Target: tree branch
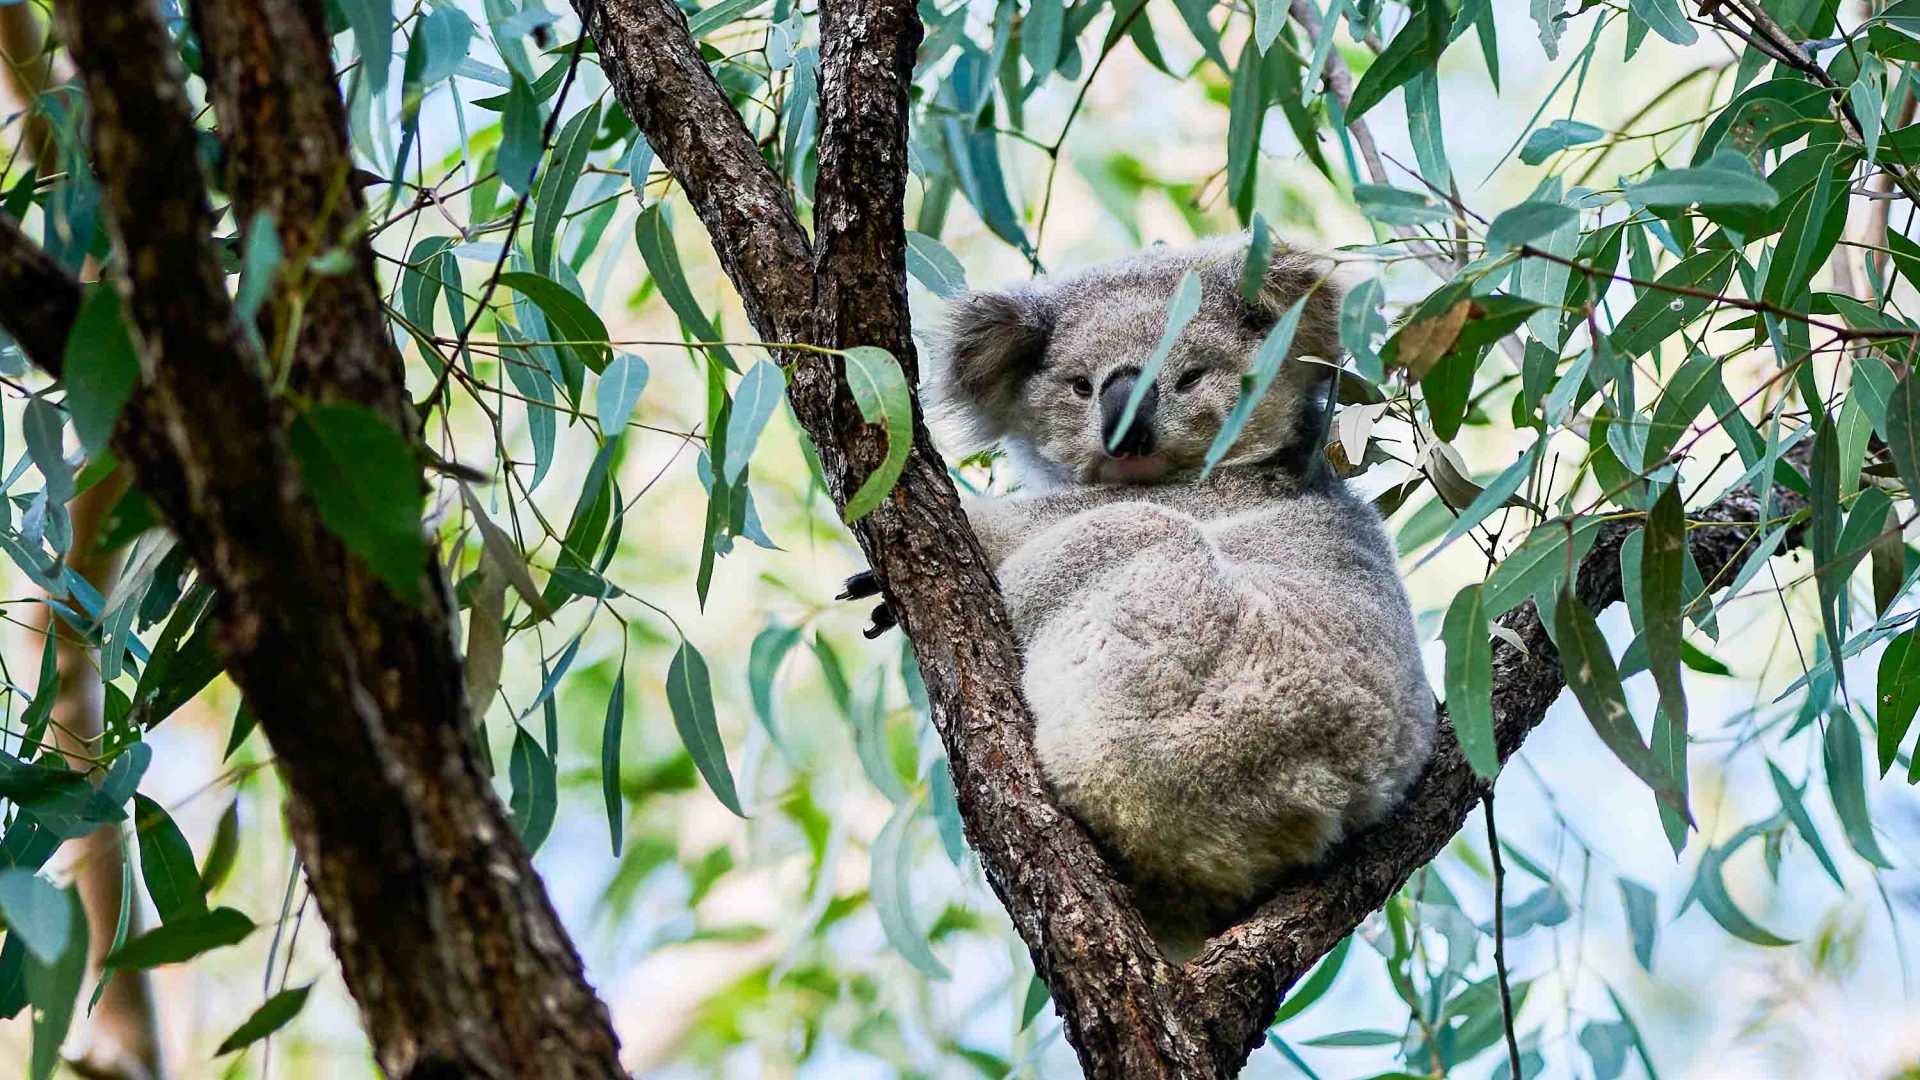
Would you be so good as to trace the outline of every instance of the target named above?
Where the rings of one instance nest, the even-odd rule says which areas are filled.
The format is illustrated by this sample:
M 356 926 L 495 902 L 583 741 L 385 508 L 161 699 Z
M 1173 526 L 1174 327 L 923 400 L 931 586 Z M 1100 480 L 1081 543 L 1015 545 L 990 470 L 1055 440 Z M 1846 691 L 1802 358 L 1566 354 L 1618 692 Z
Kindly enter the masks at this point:
M 236 317 L 208 242 L 213 220 L 198 170 L 194 131 L 169 38 L 149 0 L 75 0 L 60 11 L 92 105 L 94 146 L 120 284 L 142 354 L 144 382 L 122 415 L 115 443 L 216 592 L 217 649 L 269 738 L 288 787 L 289 827 L 384 1073 L 397 1078 L 544 1076 L 601 1080 L 622 1076 L 611 1026 L 476 756 L 453 639 L 454 615 L 446 585 L 430 557 L 420 568 L 428 585 L 418 605 L 398 598 L 320 524 L 282 432 L 289 410 L 269 392 L 262 365 Z M 293 362 L 310 396 L 358 401 L 383 412 L 410 435 L 399 355 L 386 338 L 347 172 L 345 135 L 318 5 L 281 0 L 217 0 L 204 6 L 222 112 L 241 145 L 232 158 L 244 208 L 272 208 L 298 240 L 277 304 L 293 290 L 304 258 L 335 244 L 354 244 L 358 271 L 309 294 L 305 320 L 330 324 L 299 333 Z
M 913 450 L 899 484 L 885 502 L 853 528 L 918 656 L 937 728 L 946 747 L 969 840 L 1055 999 L 1086 1073 L 1100 1078 L 1233 1076 L 1263 1037 L 1281 992 L 1445 846 L 1484 791 L 1449 735 L 1439 737 L 1435 756 L 1393 819 L 1346 844 L 1329 862 L 1305 873 L 1181 971 L 1168 964 L 1149 938 L 1124 889 L 1082 830 L 1050 797 L 1031 744 L 1032 721 L 1019 694 L 1020 665 L 995 582 L 955 501 L 953 488 L 916 414 Z M 917 366 L 907 320 L 903 263 L 907 90 L 920 28 L 908 0 L 822 0 L 821 140 L 815 208 L 817 263 L 806 272 L 795 257 L 807 249 L 784 192 L 702 62 L 676 7 L 664 0 L 576 0 L 621 101 L 693 201 L 763 340 L 887 347 L 911 374 Z M 877 459 L 881 440 L 860 418 L 834 360 L 797 354 L 791 398 L 839 506 Z M 1504 646 L 1496 651 L 1495 712 L 1502 755 L 1513 753 L 1563 686 L 1557 659 L 1530 604 L 1505 619 L 1529 646 L 1525 655 Z M 1595 609 L 1619 597 L 1618 548 L 1631 526 L 1606 529 L 1580 573 L 1580 593 Z M 1696 560 L 1711 579 L 1753 529 L 1731 524 L 1692 530 Z M 1752 521 L 1755 500 L 1742 494 L 1707 510 L 1708 520 Z
M 785 188 L 767 166 L 739 115 L 733 109 L 689 34 L 686 16 L 672 0 L 572 0 L 574 8 L 596 44 L 601 65 L 625 111 L 645 135 L 662 162 L 678 180 L 710 234 L 721 264 L 741 297 L 749 319 L 765 340 L 809 342 L 808 325 L 813 304 L 812 253 Z
M 0 213 L 0 319 L 31 362 L 59 378 L 63 370 L 65 341 L 82 299 L 79 282 L 29 238 L 12 219 Z

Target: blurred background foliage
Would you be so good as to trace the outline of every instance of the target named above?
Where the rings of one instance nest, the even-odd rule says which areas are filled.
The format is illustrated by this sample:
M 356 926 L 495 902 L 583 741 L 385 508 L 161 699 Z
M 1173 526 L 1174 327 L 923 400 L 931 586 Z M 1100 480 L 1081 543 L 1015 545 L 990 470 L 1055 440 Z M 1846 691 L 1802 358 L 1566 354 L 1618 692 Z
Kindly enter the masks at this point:
M 1601 613 L 1608 662 L 1581 689 L 1632 710 L 1637 769 L 1623 768 L 1570 695 L 1529 742 L 1499 789 L 1513 991 L 1527 1076 L 1912 1077 L 1920 1069 L 1912 964 L 1920 814 L 1901 739 L 1919 693 L 1906 306 L 1920 5 L 1768 0 L 1764 9 L 1813 69 L 1753 46 L 1753 22 L 1716 21 L 1682 0 L 978 0 L 922 3 L 927 30 L 914 86 L 908 256 L 924 356 L 945 304 L 968 286 L 990 286 L 1118 255 L 1143 245 L 1251 229 L 1339 251 L 1351 302 L 1343 339 L 1351 351 L 1334 460 L 1379 498 L 1404 555 L 1436 690 L 1472 689 L 1496 599 L 1552 599 L 1558 566 L 1595 521 L 1647 514 L 1683 531 L 1687 512 L 1799 442 L 1842 448 L 1771 539 L 1809 527 L 1814 554 L 1759 549 L 1720 600 L 1696 580 L 1654 597 L 1659 571 L 1630 566 L 1628 607 Z M 416 395 L 446 390 L 428 424 L 440 467 L 426 514 L 466 607 L 465 646 L 502 794 L 586 960 L 639 1076 L 842 1077 L 1075 1076 L 1056 1018 L 965 846 L 911 659 L 898 635 L 867 641 L 863 614 L 830 598 L 860 565 L 691 209 L 622 114 L 572 14 L 534 0 L 330 0 L 329 15 L 398 340 Z M 83 879 L 97 855 L 59 838 L 105 825 L 131 858 L 112 978 L 150 980 L 163 1076 L 351 1077 L 374 1070 L 294 864 L 268 749 L 206 656 L 204 598 L 135 493 L 84 529 L 66 500 L 110 480 L 86 404 L 4 354 L 0 1062 L 38 1076 L 58 1068 L 59 986 L 82 985 L 67 1054 L 83 1061 L 102 1036 L 83 1015 L 99 976 L 75 970 L 55 886 Z M 1494 985 L 1489 847 L 1471 828 L 1292 994 L 1248 1076 L 1507 1076 Z M 1 205 L 76 273 L 108 254 L 87 169 L 84 101 L 57 43 L 38 36 L 45 0 L 14 0 Z M 817 123 L 814 13 L 795 0 L 684 5 L 702 49 L 806 218 Z M 93 646 L 105 682 L 93 729 L 55 722 L 46 615 Z M 280 252 L 270 228 L 228 221 L 238 295 L 295 268 L 325 273 L 328 252 Z M 109 300 L 69 349 L 112 350 L 119 317 Z M 120 551 L 118 572 L 91 586 L 73 571 L 92 544 Z M 979 454 L 955 472 L 975 489 L 1019 482 Z M 174 11 L 182 63 L 197 64 L 190 11 Z M 1695 828 L 1647 788 L 1683 791 Z M 104 772 L 106 797 L 55 775 Z

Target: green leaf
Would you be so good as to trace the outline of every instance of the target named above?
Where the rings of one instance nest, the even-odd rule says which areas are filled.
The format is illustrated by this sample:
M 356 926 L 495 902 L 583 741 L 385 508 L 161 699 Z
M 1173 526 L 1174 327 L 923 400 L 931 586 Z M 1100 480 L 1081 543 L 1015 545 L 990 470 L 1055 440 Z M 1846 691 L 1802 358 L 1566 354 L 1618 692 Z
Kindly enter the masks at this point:
M 1054 71 L 1061 56 L 1065 25 L 1065 0 L 1030 0 L 1021 28 L 1022 55 L 1031 69 L 1033 81 L 1037 84 Z
M 50 503 L 63 505 L 72 499 L 76 491 L 74 470 L 64 453 L 64 415 L 44 397 L 36 395 L 28 399 L 23 418 L 23 432 L 29 457 L 44 479 L 46 496 Z
M 1453 210 L 1426 195 L 1385 185 L 1371 184 L 1356 184 L 1353 189 L 1355 202 L 1364 215 L 1384 225 L 1415 225 L 1436 223 L 1452 219 Z
M 1702 857 L 1690 894 L 1690 899 L 1698 899 L 1709 914 L 1725 930 L 1744 941 L 1765 947 L 1781 947 L 1793 944 L 1792 940 L 1781 937 L 1758 925 L 1740 909 L 1726 889 L 1722 869 L 1725 858 L 1748 837 L 1751 827 L 1724 847 L 1709 849 Z
M 1249 372 L 1242 376 L 1239 395 L 1226 420 L 1207 451 L 1202 474 L 1203 478 L 1223 461 L 1251 417 L 1253 411 L 1278 376 L 1284 364 L 1309 362 L 1298 359 L 1289 359 L 1294 337 L 1306 304 L 1312 293 L 1300 297 L 1281 315 L 1262 342 Z M 1173 326 L 1170 311 L 1169 330 Z
M 1671 337 L 1682 327 L 1705 311 L 1710 301 L 1699 297 L 1677 295 L 1670 290 L 1676 286 L 1717 294 L 1724 286 L 1733 272 L 1734 252 L 1709 249 L 1690 255 L 1658 278 L 1655 287 L 1644 290 L 1626 315 L 1619 320 L 1611 336 L 1611 346 L 1623 360 L 1631 360 Z
M 607 329 L 599 317 L 587 303 L 569 289 L 548 277 L 525 271 L 509 271 L 499 275 L 499 283 L 525 296 L 536 304 L 552 329 L 586 368 L 598 373 L 604 372 L 612 356 Z
M 1617 668 L 1590 610 L 1577 596 L 1564 592 L 1558 599 L 1554 610 L 1555 642 L 1561 652 L 1561 664 L 1569 686 L 1602 742 L 1668 806 L 1690 821 L 1685 794 L 1668 767 L 1642 741 L 1627 705 Z
M 17 866 L 0 871 L 0 918 L 4 918 L 9 934 L 18 937 L 30 953 L 44 964 L 53 965 L 59 962 L 69 945 L 70 921 L 70 900 L 63 890 L 27 868 Z
M 726 807 L 738 816 L 745 817 L 738 798 L 717 725 L 707 665 L 702 655 L 689 641 L 682 639 L 671 663 L 667 683 L 668 700 L 678 734 L 707 785 Z
M 1520 160 L 1529 165 L 1539 165 L 1554 154 L 1574 146 L 1587 144 L 1603 138 L 1608 134 L 1604 129 L 1585 123 L 1568 119 L 1559 119 L 1544 127 L 1537 128 L 1530 133 L 1519 154 Z
M 899 804 L 873 843 L 871 853 L 870 895 L 887 940 L 915 969 L 928 979 L 947 980 L 950 973 L 933 953 L 926 938 L 913 924 L 910 886 L 911 860 L 906 842 L 908 828 L 920 807 L 916 800 Z
M 728 25 L 759 5 L 764 0 L 716 0 L 718 1 L 692 14 L 688 20 L 688 33 L 697 41 Z
M 906 236 L 905 260 L 909 273 L 924 286 L 942 299 L 952 300 L 964 295 L 968 289 L 964 268 L 951 251 L 936 238 L 917 232 L 909 231 Z
M 648 382 L 650 371 L 647 362 L 636 354 L 616 353 L 600 374 L 596 394 L 596 417 L 603 434 L 610 438 L 624 429 Z
M 1854 720 L 1850 713 L 1836 710 L 1829 715 L 1823 745 L 1823 756 L 1830 796 L 1849 843 L 1867 861 L 1883 869 L 1892 869 L 1892 864 L 1881 851 L 1875 838 L 1865 793 L 1862 747 Z
M 1884 423 L 1880 429 L 1890 453 L 1911 498 L 1920 498 L 1920 376 L 1910 369 L 1895 385 L 1887 403 Z
M 1353 937 L 1349 935 L 1341 940 L 1299 985 L 1282 1001 L 1270 1026 L 1278 1025 L 1298 1015 L 1324 996 L 1331 987 L 1343 965 L 1351 948 Z
M 1491 645 L 1487 615 L 1480 584 L 1461 589 L 1450 605 L 1443 624 L 1442 636 L 1446 646 L 1445 686 L 1448 714 L 1463 752 L 1476 773 L 1490 781 L 1499 773 L 1500 761 L 1494 735 L 1491 701 Z
M 19 809 L 31 814 L 43 829 L 63 839 L 72 839 L 91 831 L 99 825 L 124 820 L 125 812 L 112 796 L 91 785 L 82 774 L 59 767 L 30 764 L 0 750 L 0 797 L 14 802 Z
M 182 918 L 140 935 L 106 956 L 104 966 L 119 970 L 142 969 L 187 961 L 213 949 L 239 943 L 255 929 L 255 924 L 244 914 L 231 908 L 221 907 L 200 914 Z
M 391 0 L 342 0 L 340 5 L 354 36 L 355 47 L 361 59 L 359 71 L 367 89 L 378 96 L 389 83 L 394 31 Z
M 802 628 L 786 626 L 776 623 L 761 631 L 751 644 L 748 668 L 749 689 L 756 717 L 776 745 L 781 743 L 775 719 L 775 702 L 773 683 L 783 660 L 802 635 Z
M 1264 62 L 1256 42 L 1250 37 L 1245 43 L 1233 72 L 1230 94 L 1227 146 L 1227 191 L 1230 201 L 1243 222 L 1251 215 L 1260 150 L 1261 132 L 1268 103 L 1266 91 L 1263 85 Z
M 215 1052 L 216 1057 L 235 1052 L 278 1031 L 294 1019 L 302 1009 L 311 989 L 310 985 L 281 991 L 269 998 L 260 1006 L 237 1028 L 221 1042 Z
M 1658 925 L 1657 912 L 1657 897 L 1653 890 L 1638 881 L 1623 877 L 1618 881 L 1626 914 L 1636 960 L 1645 971 L 1651 972 Z
M 517 194 L 524 196 L 531 192 L 543 149 L 543 121 L 540 104 L 533 91 L 516 71 L 512 78 L 512 84 L 504 98 L 501 125 L 501 139 L 495 158 L 495 169 L 502 182 Z
M 1844 889 L 1844 881 L 1829 854 L 1805 806 L 1802 788 L 1794 785 L 1769 758 L 1767 763 L 1772 784 L 1786 814 L 1834 883 Z
M 252 324 L 267 296 L 282 262 L 283 248 L 272 211 L 261 210 L 254 215 L 246 231 L 240 278 L 234 302 L 235 314 L 243 324 Z
M 1680 7 L 1679 0 L 1630 0 L 1629 9 L 1632 15 L 1645 23 L 1656 33 L 1673 44 L 1684 46 L 1694 44 L 1698 38 L 1698 31 L 1687 19 Z
M 604 719 L 601 755 L 602 792 L 607 814 L 612 854 L 618 859 L 622 852 L 624 811 L 620 782 L 621 744 L 624 724 L 625 697 L 623 662 L 609 697 Z
M 1687 528 L 1682 498 L 1676 485 L 1668 485 L 1649 513 L 1644 534 L 1640 587 L 1643 605 L 1649 668 L 1658 687 L 1660 706 L 1673 728 L 1671 736 L 1685 742 L 1687 727 L 1687 705 L 1681 680 L 1684 590 L 1683 578 L 1687 536 Z
M 1630 200 L 1652 208 L 1682 208 L 1692 205 L 1708 208 L 1734 207 L 1769 208 L 1779 202 L 1779 193 L 1748 166 L 1744 158 L 1724 151 L 1702 166 L 1661 170 L 1645 181 L 1627 185 L 1624 190 Z M 1736 164 L 1730 164 L 1723 158 L 1731 158 Z
M 86 914 L 77 891 L 69 886 L 62 891 L 67 927 L 66 944 L 56 961 L 44 962 L 30 951 L 26 954 L 24 967 L 25 999 L 33 1006 L 32 1045 L 28 1074 L 31 1080 L 49 1080 L 60 1063 L 59 1051 L 69 1029 L 88 967 L 89 929 Z
M 289 430 L 289 442 L 323 522 L 399 596 L 410 603 L 418 597 L 428 553 L 420 519 L 424 496 L 419 467 L 406 440 L 391 424 L 367 407 L 344 401 L 313 406 L 296 417 Z
M 556 138 L 549 168 L 540 180 L 532 240 L 533 265 L 536 271 L 544 276 L 552 273 L 555 242 L 562 219 L 587 159 L 588 151 L 599 129 L 600 113 L 599 103 L 595 102 L 568 120 Z
M 866 699 L 865 707 L 853 710 L 849 717 L 852 723 L 856 755 L 869 782 L 892 802 L 898 804 L 910 801 L 910 795 L 889 755 L 887 735 L 884 679 L 876 685 L 872 695 Z
M 192 850 L 179 828 L 160 805 L 143 795 L 135 794 L 134 800 L 141 873 L 150 896 L 163 923 L 170 923 L 202 914 L 207 910 L 203 888 Z
M 779 366 L 768 360 L 761 360 L 751 368 L 736 387 L 725 436 L 725 457 L 722 472 L 726 485 L 736 484 L 743 473 L 765 427 L 785 396 L 786 378 Z
M 1148 390 L 1155 385 L 1160 371 L 1174 346 L 1200 307 L 1203 284 L 1195 271 L 1187 270 L 1169 303 L 1161 336 L 1155 348 L 1142 365 L 1124 408 L 1117 423 L 1108 450 L 1113 450 L 1131 426 Z
M 1265 288 L 1273 247 L 1273 238 L 1270 227 L 1262 215 L 1257 211 L 1253 213 L 1249 229 L 1249 241 L 1241 272 L 1240 287 L 1241 298 L 1250 305 L 1258 303 Z M 1347 317 L 1343 306 L 1342 321 L 1343 344 L 1347 335 L 1345 323 Z
M 118 418 L 140 378 L 139 360 L 126 324 L 117 291 L 109 282 L 90 285 L 69 334 L 64 354 L 65 404 L 76 433 L 90 457 L 98 456 L 106 447 Z
M 887 453 L 882 461 L 847 501 L 843 518 L 850 525 L 878 507 L 892 490 L 904 467 L 913 439 L 913 409 L 911 393 L 898 362 L 886 349 L 870 346 L 860 346 L 843 351 L 847 380 L 862 416 L 868 424 L 880 424 L 885 430 Z
M 530 855 L 537 852 L 551 831 L 557 808 L 557 785 L 556 768 L 550 755 L 524 728 L 517 725 L 509 760 L 510 820 Z
M 1419 175 L 1427 182 L 1442 190 L 1449 190 L 1453 181 L 1445 150 L 1438 74 L 1431 68 L 1419 73 L 1405 84 L 1403 94 L 1409 137 L 1413 147 Z
M 1447 43 L 1450 21 L 1444 4 L 1438 0 L 1417 0 L 1417 8 L 1404 26 L 1367 70 L 1356 87 L 1345 111 L 1346 120 L 1350 124 L 1362 117 L 1392 91 L 1421 73 L 1434 67 Z
M 1510 208 L 1494 218 L 1486 233 L 1486 245 L 1489 252 L 1512 250 L 1570 224 L 1577 224 L 1580 215 L 1574 208 L 1557 202 L 1529 201 Z
M 720 334 L 695 298 L 686 280 L 676 247 L 664 203 L 657 202 L 641 211 L 635 226 L 636 243 L 655 283 L 687 333 L 695 340 L 705 342 L 719 341 Z M 740 370 L 725 346 L 714 345 L 707 349 L 729 371 Z
M 1900 746 L 1920 709 L 1920 630 L 1909 629 L 1888 643 L 1879 662 L 1875 697 L 1880 775 L 1884 777 L 1895 762 Z

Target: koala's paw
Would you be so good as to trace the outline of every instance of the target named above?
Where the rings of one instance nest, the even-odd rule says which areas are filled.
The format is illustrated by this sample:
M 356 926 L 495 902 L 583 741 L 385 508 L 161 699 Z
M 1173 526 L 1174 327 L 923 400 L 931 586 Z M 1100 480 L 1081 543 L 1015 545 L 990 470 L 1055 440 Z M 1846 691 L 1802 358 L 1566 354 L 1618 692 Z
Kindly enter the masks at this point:
M 861 600 L 879 595 L 881 591 L 878 580 L 872 570 L 857 573 L 848 578 L 836 599 L 843 600 Z M 872 608 L 870 625 L 863 631 L 863 636 L 870 640 L 877 638 L 897 625 L 897 621 L 888 605 L 884 601 Z

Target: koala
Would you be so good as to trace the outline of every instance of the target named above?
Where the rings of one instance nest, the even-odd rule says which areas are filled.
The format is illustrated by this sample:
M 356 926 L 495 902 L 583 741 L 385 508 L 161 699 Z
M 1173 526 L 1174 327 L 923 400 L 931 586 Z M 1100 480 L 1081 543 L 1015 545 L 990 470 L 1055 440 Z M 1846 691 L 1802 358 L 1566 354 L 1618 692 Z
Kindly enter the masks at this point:
M 1018 470 L 1024 489 L 1012 496 L 969 500 L 965 510 L 995 568 L 1025 661 L 1024 682 L 1039 760 L 1061 803 L 1085 825 L 1120 871 L 1163 951 L 1182 961 L 1274 887 L 1283 872 L 1315 862 L 1340 838 L 1383 818 L 1427 759 L 1436 716 L 1394 550 L 1375 511 L 1334 479 L 1323 458 L 1340 297 L 1325 256 L 1276 246 L 1256 303 L 1242 299 L 1245 236 L 1182 248 L 1155 248 L 1065 277 L 965 296 L 952 307 L 933 389 L 977 440 L 998 442 Z M 1307 297 L 1291 350 L 1224 463 L 1202 480 L 1203 459 L 1237 400 L 1265 334 L 1302 294 Z M 1131 424 L 1118 428 L 1166 323 L 1168 304 L 1188 269 L 1202 281 L 1202 304 L 1141 397 Z

